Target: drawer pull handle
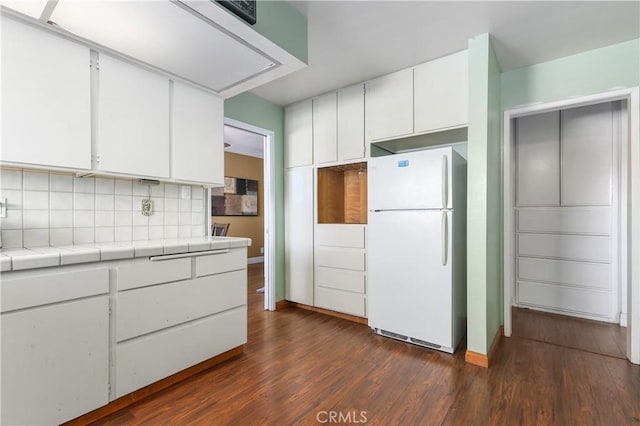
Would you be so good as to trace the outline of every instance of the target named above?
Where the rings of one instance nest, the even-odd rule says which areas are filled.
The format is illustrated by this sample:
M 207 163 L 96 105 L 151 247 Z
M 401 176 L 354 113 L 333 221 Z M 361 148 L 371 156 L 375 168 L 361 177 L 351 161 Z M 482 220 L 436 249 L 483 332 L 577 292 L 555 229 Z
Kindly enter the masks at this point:
M 195 252 L 181 253 L 174 254 L 153 256 L 149 257 L 149 261 L 163 261 L 172 259 L 176 259 L 188 257 L 195 257 L 199 256 L 221 254 L 228 253 L 230 249 L 217 249 L 215 250 L 211 250 Z

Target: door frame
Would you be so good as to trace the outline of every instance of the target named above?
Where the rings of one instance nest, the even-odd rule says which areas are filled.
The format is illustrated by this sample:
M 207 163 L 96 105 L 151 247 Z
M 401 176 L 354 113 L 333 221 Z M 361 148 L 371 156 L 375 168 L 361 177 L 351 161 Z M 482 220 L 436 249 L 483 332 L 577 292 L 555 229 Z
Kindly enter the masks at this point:
M 264 156 L 263 160 L 264 198 L 264 287 L 264 309 L 271 311 L 276 310 L 276 226 L 276 215 L 275 208 L 276 204 L 275 177 L 275 132 L 262 128 L 237 120 L 225 117 L 224 124 L 264 136 Z
M 623 100 L 627 100 L 627 140 L 621 140 L 625 146 L 620 147 L 620 162 L 623 168 L 627 164 L 627 176 L 625 182 L 620 182 L 622 189 L 628 184 L 626 205 L 627 221 L 627 249 L 626 253 L 627 265 L 627 357 L 633 364 L 640 364 L 640 148 L 640 91 L 638 87 L 607 91 L 603 93 L 532 105 L 504 111 L 503 122 L 503 208 L 504 267 L 503 271 L 504 295 L 504 335 L 509 338 L 512 333 L 511 307 L 513 302 L 515 279 L 515 206 L 514 185 L 515 170 L 514 127 L 511 120 L 519 117 L 546 112 L 595 104 Z M 625 207 L 621 198 L 620 207 Z

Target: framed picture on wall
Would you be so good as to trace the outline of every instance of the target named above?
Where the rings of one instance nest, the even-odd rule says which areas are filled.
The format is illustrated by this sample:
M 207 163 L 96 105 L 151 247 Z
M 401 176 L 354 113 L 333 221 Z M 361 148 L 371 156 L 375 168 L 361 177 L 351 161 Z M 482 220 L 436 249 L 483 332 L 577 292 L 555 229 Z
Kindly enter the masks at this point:
M 224 187 L 211 188 L 211 216 L 258 216 L 258 181 L 247 179 L 231 177 L 225 177 L 225 183 Z

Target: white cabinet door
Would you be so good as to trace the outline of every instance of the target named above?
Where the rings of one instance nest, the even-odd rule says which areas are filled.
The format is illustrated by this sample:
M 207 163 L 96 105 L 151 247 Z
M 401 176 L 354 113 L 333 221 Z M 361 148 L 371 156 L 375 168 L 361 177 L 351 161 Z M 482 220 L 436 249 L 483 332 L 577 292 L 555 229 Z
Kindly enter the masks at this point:
M 378 78 L 367 83 L 365 96 L 367 139 L 373 141 L 413 134 L 413 69 L 407 69 Z
M 364 158 L 365 154 L 365 138 L 364 133 L 365 121 L 364 89 L 363 85 L 356 85 L 337 92 L 337 129 L 338 151 L 338 159 L 341 161 Z
M 99 75 L 97 152 L 99 156 L 98 170 L 150 177 L 166 178 L 170 177 L 169 88 L 169 80 L 160 75 L 101 53 L 99 60 Z
M 560 181 L 559 112 L 551 112 L 518 118 L 516 124 L 516 155 L 517 183 L 516 193 L 517 205 L 521 207 L 530 206 L 560 206 Z
M 313 168 L 297 168 L 287 171 L 285 181 L 285 275 L 286 299 L 291 301 L 313 306 L 313 228 L 314 218 L 313 189 Z
M 314 160 L 315 164 L 337 161 L 337 108 L 336 93 L 332 92 L 313 99 L 313 142 Z
M 414 116 L 416 133 L 462 126 L 468 124 L 468 56 L 466 50 L 419 65 L 414 70 L 414 85 L 415 107 Z
M 613 170 L 613 107 L 611 102 L 577 108 L 573 108 L 562 111 L 562 205 L 612 205 Z
M 178 82 L 173 82 L 173 178 L 177 180 L 200 182 L 208 184 L 224 184 L 224 179 L 223 120 L 224 112 L 223 100 L 217 96 Z
M 309 99 L 289 106 L 285 108 L 285 167 L 287 168 L 313 164 L 312 107 L 312 101 Z
M 109 300 L 107 295 L 54 304 L 2 314 L 2 376 L 2 424 L 60 424 L 108 403 L 109 339 Z
M 79 169 L 91 169 L 90 68 L 90 53 L 88 48 L 2 15 L 1 22 L 1 78 L 2 92 L 1 103 L 2 139 L 0 161 Z

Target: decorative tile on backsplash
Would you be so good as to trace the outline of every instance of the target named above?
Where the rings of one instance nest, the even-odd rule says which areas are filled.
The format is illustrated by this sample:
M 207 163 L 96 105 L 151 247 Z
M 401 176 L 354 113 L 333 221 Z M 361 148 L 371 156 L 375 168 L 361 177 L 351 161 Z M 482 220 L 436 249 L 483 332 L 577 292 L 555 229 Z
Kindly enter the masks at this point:
M 7 198 L 8 209 L 7 218 L 0 219 L 3 248 L 31 247 L 49 245 L 89 244 L 93 243 L 201 236 L 205 235 L 205 189 L 197 186 L 191 186 L 191 199 L 182 199 L 181 185 L 171 184 L 148 185 L 132 180 L 107 177 L 78 177 L 68 173 L 13 169 L 0 169 L 0 197 Z M 141 211 L 142 200 L 151 198 L 153 209 L 151 216 L 142 216 Z

